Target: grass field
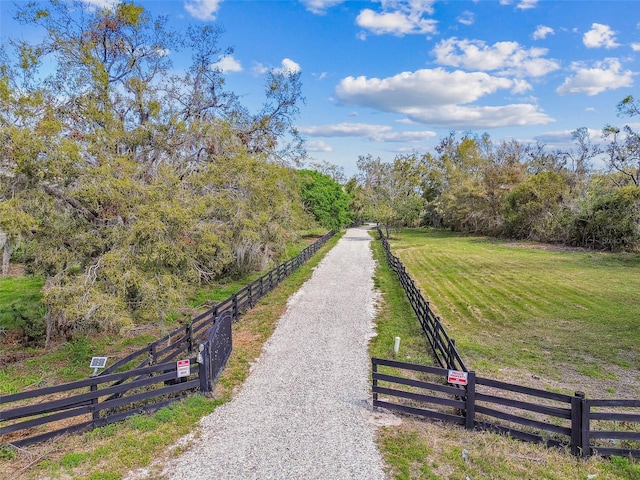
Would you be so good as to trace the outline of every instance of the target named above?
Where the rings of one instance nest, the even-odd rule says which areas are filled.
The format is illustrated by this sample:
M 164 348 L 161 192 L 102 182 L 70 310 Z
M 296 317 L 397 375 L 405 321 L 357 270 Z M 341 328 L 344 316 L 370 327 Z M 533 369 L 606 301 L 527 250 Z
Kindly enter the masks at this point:
M 456 342 L 466 364 L 481 374 L 513 377 L 515 371 L 522 378 L 536 378 L 568 393 L 583 389 L 591 398 L 606 393 L 619 397 L 640 398 L 640 350 L 640 255 L 557 249 L 547 246 L 497 241 L 479 237 L 459 236 L 449 232 L 432 230 L 403 230 L 391 239 L 391 249 L 402 261 Z
M 35 276 L 24 276 L 16 278 L 10 277 L 0 277 L 0 328 L 7 330 L 12 329 L 16 327 L 16 320 L 21 316 L 31 317 L 36 315 L 40 310 L 41 291 L 44 281 L 41 277 Z
M 619 299 L 639 288 L 640 256 L 614 255 L 589 252 L 566 252 L 492 241 L 483 238 L 461 237 L 445 232 L 404 229 L 390 241 L 393 252 L 398 255 L 439 313 L 451 335 L 456 338 L 462 358 L 483 376 L 510 378 L 513 383 L 528 383 L 540 388 L 570 391 L 584 388 L 593 397 L 619 397 L 638 390 L 638 306 L 635 300 L 614 302 L 607 293 Z M 398 480 L 421 479 L 557 479 L 640 480 L 640 464 L 624 458 L 604 459 L 597 457 L 578 459 L 565 451 L 522 442 L 492 433 L 469 431 L 457 426 L 402 416 L 400 425 L 383 427 L 379 430 L 378 445 L 387 465 L 390 477 Z M 376 241 L 372 247 L 378 264 L 374 281 L 382 293 L 377 321 L 378 336 L 372 341 L 371 355 L 393 358 L 393 336 L 402 336 L 399 360 L 432 365 L 425 338 L 394 274 L 387 266 L 381 243 Z M 597 293 L 619 315 L 615 322 L 599 316 L 603 309 L 594 297 Z M 623 384 L 608 377 L 623 374 L 633 378 Z M 538 300 L 543 304 L 527 309 L 520 304 Z M 604 337 L 597 345 L 588 345 L 598 332 Z M 563 363 L 572 359 L 585 362 L 573 368 Z M 569 385 L 559 376 L 572 370 Z M 608 279 L 597 282 L 598 288 L 591 285 L 594 277 Z M 636 327 L 617 331 L 626 322 Z M 634 335 L 620 343 L 614 337 Z M 571 301 L 564 301 L 560 292 L 566 292 Z M 571 336 L 570 324 L 579 327 Z M 597 362 L 600 367 L 581 368 Z M 548 354 L 555 349 L 563 349 L 554 355 Z

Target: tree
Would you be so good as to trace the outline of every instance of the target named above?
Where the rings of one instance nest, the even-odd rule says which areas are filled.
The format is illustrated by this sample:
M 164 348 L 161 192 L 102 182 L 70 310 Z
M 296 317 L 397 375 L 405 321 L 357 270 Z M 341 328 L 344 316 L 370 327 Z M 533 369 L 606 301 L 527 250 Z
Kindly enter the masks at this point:
M 526 238 L 541 241 L 557 241 L 563 239 L 556 236 L 562 219 L 561 214 L 564 203 L 564 199 L 569 190 L 567 181 L 563 176 L 555 172 L 541 172 L 526 179 L 505 196 L 504 216 L 508 234 L 518 238 Z
M 397 156 L 392 163 L 385 163 L 379 158 L 374 158 L 369 155 L 359 157 L 357 164 L 360 172 L 359 179 L 367 212 L 365 216 L 381 224 L 385 227 L 387 237 L 389 237 L 391 229 L 401 226 L 413 224 L 419 217 L 424 205 L 421 188 L 424 165 L 416 155 Z
M 342 186 L 327 175 L 311 170 L 299 170 L 298 175 L 300 186 L 300 194 L 306 210 L 312 214 L 316 221 L 324 227 L 331 230 L 338 230 L 352 222 L 349 210 L 349 198 L 343 190 Z
M 224 91 L 222 73 L 210 67 L 224 51 L 217 46 L 221 31 L 217 27 L 189 28 L 183 36 L 169 30 L 165 18 L 153 18 L 141 7 L 131 2 L 120 2 L 112 8 L 85 11 L 83 2 L 51 1 L 46 8 L 31 2 L 18 10 L 20 21 L 43 27 L 44 35 L 39 42 L 12 41 L 16 53 L 0 55 L 0 227 L 11 241 L 22 235 L 38 245 L 29 260 L 29 268 L 46 276 L 44 300 L 48 308 L 48 335 L 71 335 L 89 329 L 125 329 L 135 321 L 166 318 L 182 305 L 191 288 L 221 276 L 263 266 L 278 255 L 303 214 L 292 170 L 286 167 L 290 150 L 279 144 L 292 129 L 301 91 L 299 73 L 273 71 L 268 77 L 266 103 L 256 115 L 248 112 L 233 93 Z M 191 52 L 193 65 L 182 75 L 173 74 L 169 52 Z
M 632 129 L 629 125 L 625 125 L 622 130 L 614 126 L 606 125 L 603 131 L 604 138 L 609 140 L 606 151 L 609 157 L 609 169 L 620 174 L 612 178 L 616 184 L 620 186 L 629 184 L 640 187 L 640 134 Z M 633 96 L 627 96 L 617 106 L 619 116 L 623 115 L 631 117 L 640 114 L 640 108 Z

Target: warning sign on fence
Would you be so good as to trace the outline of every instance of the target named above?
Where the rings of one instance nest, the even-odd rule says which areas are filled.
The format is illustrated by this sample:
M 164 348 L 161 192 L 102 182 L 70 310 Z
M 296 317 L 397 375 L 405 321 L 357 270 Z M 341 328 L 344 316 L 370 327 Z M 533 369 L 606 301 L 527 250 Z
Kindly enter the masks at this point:
M 448 372 L 448 383 L 466 386 L 468 381 L 467 372 L 450 370 Z
M 181 360 L 177 361 L 177 378 L 186 377 L 190 376 L 190 360 L 188 359 L 184 359 L 186 360 Z

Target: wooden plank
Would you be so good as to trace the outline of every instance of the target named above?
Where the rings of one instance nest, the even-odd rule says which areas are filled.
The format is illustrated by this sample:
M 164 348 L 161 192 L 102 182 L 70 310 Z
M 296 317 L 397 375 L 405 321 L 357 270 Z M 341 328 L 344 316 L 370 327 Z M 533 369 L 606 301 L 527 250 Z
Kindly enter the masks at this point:
M 460 390 L 457 388 L 449 385 L 445 385 L 425 382 L 413 379 L 404 378 L 380 373 L 375 373 L 373 378 L 376 380 L 383 381 L 409 386 L 440 392 L 456 396 L 460 396 Z
M 632 399 L 611 399 L 605 400 L 589 399 L 586 404 L 590 407 L 628 407 L 626 408 L 639 407 L 640 409 L 640 399 L 630 400 Z
M 477 377 L 476 380 L 477 384 L 518 393 L 521 393 L 540 398 L 544 398 L 570 404 L 572 396 L 547 391 L 538 389 L 511 384 L 504 382 L 481 377 Z
M 637 423 L 640 422 L 640 414 L 617 413 L 611 412 L 590 412 L 590 420 L 616 421 Z
M 376 393 L 423 402 L 460 409 L 464 409 L 465 405 L 463 401 L 421 394 L 388 388 L 377 386 L 374 391 Z
M 640 449 L 611 448 L 597 447 L 592 447 L 592 451 L 598 454 L 606 457 L 615 456 L 640 458 Z
M 172 372 L 142 379 L 135 382 L 125 383 L 86 393 L 38 404 L 19 407 L 9 410 L 3 411 L 1 415 L 3 421 L 14 419 L 23 418 L 29 416 L 49 413 L 60 410 L 74 407 L 83 402 L 89 402 L 103 396 L 118 394 L 124 393 L 129 390 L 175 378 L 175 365 L 174 363 Z
M 479 430 L 492 432 L 501 434 L 505 434 L 517 439 L 529 442 L 530 443 L 544 443 L 545 440 L 542 436 L 531 433 L 513 429 L 505 426 L 498 425 L 488 422 L 480 421 L 476 421 L 475 427 Z
M 497 410 L 478 405 L 475 406 L 476 414 L 484 414 L 491 417 L 497 418 L 521 425 L 536 428 L 541 430 L 569 436 L 571 435 L 571 428 L 559 426 L 531 419 L 527 419 L 522 417 Z
M 16 440 L 10 444 L 19 447 L 23 447 L 49 440 L 63 434 L 67 434 L 90 430 L 93 421 L 89 421 L 78 424 L 69 426 L 53 431 L 18 440 Z
M 444 413 L 425 409 L 421 409 L 378 400 L 373 406 L 376 407 L 382 407 L 390 410 L 394 410 L 413 415 L 437 419 L 440 420 L 461 425 L 464 425 L 465 421 L 464 417 Z
M 629 440 L 640 441 L 640 432 L 624 431 L 590 431 L 589 434 L 590 438 L 595 439 L 610 439 Z
M 114 399 L 97 404 L 95 411 L 98 412 L 107 409 L 116 407 L 130 403 L 146 400 L 167 394 L 179 392 L 184 390 L 195 389 L 199 387 L 200 383 L 199 379 L 195 379 L 187 382 L 180 383 L 151 391 Z
M 477 392 L 476 395 L 476 401 L 481 401 L 520 409 L 540 413 L 554 417 L 566 419 L 571 419 L 571 409 L 558 407 L 548 406 L 538 404 L 489 395 Z
M 65 419 L 88 414 L 92 412 L 92 405 L 87 405 L 82 407 L 53 414 L 17 423 L 0 428 L 0 435 L 3 435 L 30 428 Z
M 436 367 L 426 366 L 414 364 L 392 360 L 377 358 L 375 358 L 375 362 L 379 365 L 392 367 L 409 370 L 435 374 L 440 375 L 446 378 L 449 372 L 445 369 Z

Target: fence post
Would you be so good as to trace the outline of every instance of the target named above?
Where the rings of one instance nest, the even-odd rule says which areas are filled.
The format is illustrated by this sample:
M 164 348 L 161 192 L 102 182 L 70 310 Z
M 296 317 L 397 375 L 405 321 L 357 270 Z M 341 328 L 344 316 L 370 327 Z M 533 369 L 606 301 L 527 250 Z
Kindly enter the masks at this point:
M 475 426 L 475 404 L 476 382 L 476 376 L 474 371 L 468 371 L 467 374 L 466 397 L 465 398 L 465 428 L 468 430 L 473 430 Z
M 232 320 L 236 320 L 238 317 L 238 298 L 236 293 L 232 297 Z
M 188 346 L 188 350 L 190 353 L 194 351 L 192 332 L 192 324 L 190 323 L 186 325 L 185 333 L 187 337 Z
M 200 390 L 205 394 L 209 394 L 212 390 L 211 386 L 210 371 L 211 357 L 209 345 L 209 341 L 199 344 L 199 353 L 197 358 L 198 362 L 199 370 Z
M 98 398 L 96 395 L 96 398 L 92 398 L 91 401 L 92 418 L 93 422 L 99 418 L 99 414 L 97 410 L 96 411 L 96 406 L 98 403 Z M 97 392 L 98 389 L 97 384 L 91 384 L 90 387 L 90 392 Z M 93 428 L 96 425 L 92 425 Z
M 577 456 L 585 456 L 588 452 L 583 451 L 583 437 L 584 433 L 583 428 L 583 413 L 585 398 L 585 393 L 577 390 L 571 400 L 571 454 Z
M 377 403 L 378 399 L 378 394 L 376 391 L 376 389 L 378 385 L 378 381 L 376 377 L 377 371 L 377 367 L 378 365 L 375 358 L 372 357 L 372 375 L 373 383 L 372 381 L 373 391 L 373 406 L 375 407 Z

